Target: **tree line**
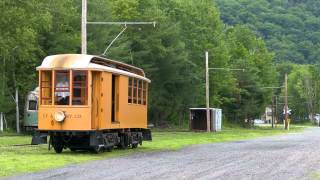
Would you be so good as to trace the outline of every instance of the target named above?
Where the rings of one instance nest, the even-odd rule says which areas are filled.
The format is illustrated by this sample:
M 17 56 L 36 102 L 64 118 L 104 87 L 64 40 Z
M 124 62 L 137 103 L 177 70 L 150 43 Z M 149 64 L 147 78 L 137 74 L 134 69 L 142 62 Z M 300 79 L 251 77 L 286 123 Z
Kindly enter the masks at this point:
M 271 100 L 274 92 L 263 87 L 279 85 L 284 71 L 295 65 L 276 65 L 280 57 L 267 46 L 262 36 L 249 26 L 238 23 L 231 26 L 223 22 L 224 9 L 220 10 L 216 4 L 210 0 L 195 1 L 171 0 L 151 0 L 147 1 L 139 0 L 96 0 L 88 2 L 88 21 L 157 21 L 156 27 L 143 25 L 129 26 L 123 35 L 117 40 L 106 54 L 107 58 L 124 62 L 144 69 L 148 78 L 152 80 L 149 91 L 149 121 L 158 126 L 169 124 L 183 124 L 187 122 L 188 116 L 188 107 L 205 107 L 205 69 L 204 52 L 209 51 L 209 66 L 220 68 L 244 68 L 245 72 L 219 71 L 210 71 L 210 98 L 211 106 L 222 108 L 225 120 L 244 124 L 248 120 L 259 117 Z M 10 122 L 10 126 L 14 128 L 14 103 L 11 97 L 17 88 L 20 93 L 20 110 L 22 115 L 24 100 L 26 93 L 37 86 L 37 74 L 35 69 L 47 55 L 67 53 L 80 53 L 80 38 L 81 0 L 55 0 L 41 1 L 35 0 L 21 1 L 2 0 L 0 4 L 0 21 L 1 25 L 0 34 L 0 54 L 1 64 L 0 89 L 0 112 L 5 112 Z M 123 26 L 102 26 L 88 25 L 88 54 L 100 55 L 117 34 L 122 30 Z

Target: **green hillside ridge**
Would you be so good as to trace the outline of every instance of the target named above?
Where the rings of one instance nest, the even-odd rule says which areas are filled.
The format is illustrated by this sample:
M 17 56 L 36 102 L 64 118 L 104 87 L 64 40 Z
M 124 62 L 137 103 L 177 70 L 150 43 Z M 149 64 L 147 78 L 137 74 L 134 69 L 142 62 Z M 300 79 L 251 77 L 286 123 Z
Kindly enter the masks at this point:
M 263 37 L 266 41 L 268 49 L 276 53 L 275 58 L 277 62 L 288 61 L 300 64 L 314 64 L 319 63 L 320 59 L 320 1 L 316 0 L 308 0 L 304 1 L 300 0 L 231 0 L 214 0 L 220 9 L 222 21 L 230 25 L 235 25 L 240 24 L 249 26 L 252 30 L 257 31 L 259 36 Z

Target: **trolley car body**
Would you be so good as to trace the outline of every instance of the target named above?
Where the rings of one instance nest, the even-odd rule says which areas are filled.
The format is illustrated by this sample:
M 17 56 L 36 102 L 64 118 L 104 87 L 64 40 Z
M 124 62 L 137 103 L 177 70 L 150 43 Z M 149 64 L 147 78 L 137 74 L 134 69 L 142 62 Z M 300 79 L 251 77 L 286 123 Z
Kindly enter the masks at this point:
M 38 131 L 42 137 L 46 135 L 50 136 L 50 143 L 58 154 L 65 148 L 69 148 L 72 150 L 77 150 L 90 149 L 96 151 L 103 149 L 111 150 L 115 146 L 126 148 L 130 146 L 134 148 L 141 144 L 143 140 L 151 140 L 151 133 L 147 128 L 147 91 L 150 80 L 146 78 L 143 70 L 126 64 L 96 56 L 75 54 L 65 54 L 46 57 L 41 66 L 37 67 L 39 74 L 39 84 L 40 90 L 38 116 Z
M 39 88 L 37 88 L 34 90 L 29 92 L 26 98 L 25 107 L 24 117 L 23 121 L 23 125 L 26 131 L 31 131 L 37 128 L 38 124 L 38 100 Z

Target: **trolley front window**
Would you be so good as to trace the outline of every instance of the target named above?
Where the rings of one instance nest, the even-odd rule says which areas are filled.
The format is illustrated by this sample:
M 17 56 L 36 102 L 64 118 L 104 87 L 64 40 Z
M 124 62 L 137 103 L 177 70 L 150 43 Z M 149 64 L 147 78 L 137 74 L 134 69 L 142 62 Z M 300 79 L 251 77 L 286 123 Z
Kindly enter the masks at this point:
M 41 103 L 43 105 L 51 105 L 52 103 L 52 71 L 41 71 L 40 80 L 40 85 Z
M 33 111 L 37 110 L 37 101 L 33 100 L 29 100 L 28 105 L 28 110 L 35 110 Z
M 54 90 L 55 100 L 55 105 L 69 105 L 70 95 L 70 78 L 69 71 L 55 71 L 55 86 Z
M 72 104 L 75 105 L 87 105 L 88 103 L 88 92 L 87 83 L 88 85 L 87 71 L 73 71 L 73 87 L 72 96 L 73 94 L 72 100 Z

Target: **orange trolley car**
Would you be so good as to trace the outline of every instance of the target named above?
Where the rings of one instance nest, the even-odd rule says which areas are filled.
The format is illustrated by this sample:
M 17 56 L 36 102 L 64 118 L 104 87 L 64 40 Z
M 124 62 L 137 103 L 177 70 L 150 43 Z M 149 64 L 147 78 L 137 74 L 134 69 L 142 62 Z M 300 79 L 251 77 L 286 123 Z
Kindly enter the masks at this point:
M 135 148 L 145 140 L 151 140 L 151 133 L 147 126 L 147 106 L 148 84 L 150 80 L 146 78 L 143 70 L 130 65 L 97 56 L 76 54 L 64 54 L 62 55 L 55 55 L 46 57 L 42 63 L 37 69 L 39 72 L 39 93 L 38 126 L 37 132 L 33 138 L 33 144 L 39 144 L 41 140 L 45 139 L 50 135 L 49 147 L 52 146 L 57 153 L 61 153 L 63 149 L 68 148 L 72 151 L 79 150 L 91 150 L 98 152 L 105 149 L 109 151 L 116 146 L 123 148 L 131 147 Z

